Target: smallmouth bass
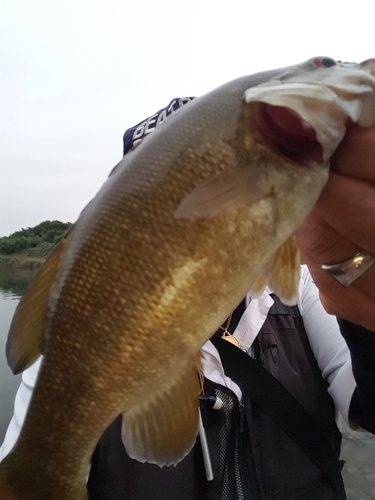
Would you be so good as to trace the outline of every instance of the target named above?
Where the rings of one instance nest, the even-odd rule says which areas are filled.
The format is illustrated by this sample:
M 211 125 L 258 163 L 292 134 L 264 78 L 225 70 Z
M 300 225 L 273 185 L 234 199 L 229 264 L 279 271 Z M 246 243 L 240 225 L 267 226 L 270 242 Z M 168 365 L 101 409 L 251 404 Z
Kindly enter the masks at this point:
M 10 329 L 7 350 L 9 364 L 15 373 L 21 372 L 43 354 L 43 363 L 21 435 L 12 452 L 0 464 L 0 498 L 6 500 L 77 500 L 86 498 L 85 482 L 89 460 L 100 436 L 120 412 L 123 416 L 123 440 L 129 455 L 139 460 L 165 465 L 178 463 L 191 449 L 197 436 L 199 383 L 197 375 L 200 349 L 250 289 L 260 290 L 266 283 L 289 304 L 295 302 L 299 273 L 299 257 L 295 234 L 315 203 L 328 178 L 329 160 L 345 134 L 348 121 L 370 127 L 375 121 L 375 82 L 371 64 L 340 63 L 321 57 L 293 66 L 236 79 L 183 106 L 123 159 L 38 274 L 18 306 Z

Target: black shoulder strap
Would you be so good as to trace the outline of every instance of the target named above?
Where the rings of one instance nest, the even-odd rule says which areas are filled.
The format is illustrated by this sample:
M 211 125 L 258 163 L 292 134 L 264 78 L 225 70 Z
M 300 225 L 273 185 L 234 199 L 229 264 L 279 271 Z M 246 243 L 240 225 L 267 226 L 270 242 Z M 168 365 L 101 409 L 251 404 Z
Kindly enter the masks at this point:
M 236 382 L 243 392 L 273 420 L 310 458 L 320 469 L 329 480 L 335 493 L 337 500 L 345 500 L 346 496 L 339 462 L 335 456 L 325 432 L 301 405 L 282 385 L 278 380 L 274 377 L 259 363 L 250 356 L 237 347 L 222 339 L 214 336 L 211 341 L 219 352 L 225 373 Z

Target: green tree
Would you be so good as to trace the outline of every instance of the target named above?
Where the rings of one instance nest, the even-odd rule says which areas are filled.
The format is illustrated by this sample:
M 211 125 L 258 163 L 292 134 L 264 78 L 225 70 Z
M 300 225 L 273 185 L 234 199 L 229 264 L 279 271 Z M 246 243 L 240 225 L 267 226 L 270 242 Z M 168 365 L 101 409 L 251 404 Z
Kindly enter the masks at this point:
M 7 237 L 0 238 L 0 254 L 6 255 L 19 254 L 36 257 L 47 257 L 53 247 L 61 241 L 70 225 L 70 223 L 65 223 L 56 220 L 52 221 L 47 220 L 31 228 L 22 229 L 14 233 Z

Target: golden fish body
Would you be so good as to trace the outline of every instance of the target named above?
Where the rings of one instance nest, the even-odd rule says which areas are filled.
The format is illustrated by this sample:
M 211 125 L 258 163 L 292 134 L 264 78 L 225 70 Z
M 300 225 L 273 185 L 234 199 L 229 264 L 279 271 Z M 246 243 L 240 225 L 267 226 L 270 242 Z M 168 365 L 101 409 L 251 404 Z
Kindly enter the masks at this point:
M 119 413 L 123 413 L 123 440 L 130 456 L 162 465 L 179 462 L 193 446 L 197 433 L 199 384 L 197 375 L 200 349 L 250 289 L 266 282 L 287 301 L 294 301 L 297 288 L 299 264 L 294 236 L 313 206 L 327 180 L 329 159 L 344 135 L 347 119 L 368 126 L 375 122 L 374 97 L 375 80 L 367 69 L 356 65 L 317 66 L 317 58 L 301 65 L 237 79 L 184 106 L 123 159 L 36 277 L 17 310 L 9 334 L 8 359 L 15 373 L 24 370 L 43 352 L 44 357 L 38 380 L 19 441 L 0 466 L 0 498 L 6 500 L 78 500 L 86 497 L 85 480 L 89 461 L 98 439 Z

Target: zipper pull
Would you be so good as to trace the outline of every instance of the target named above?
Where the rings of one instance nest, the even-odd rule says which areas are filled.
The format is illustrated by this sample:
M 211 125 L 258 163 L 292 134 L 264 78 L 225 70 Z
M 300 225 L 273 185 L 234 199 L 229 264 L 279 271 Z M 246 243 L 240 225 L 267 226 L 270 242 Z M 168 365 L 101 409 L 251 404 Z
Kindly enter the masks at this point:
M 272 360 L 276 363 L 277 363 L 279 359 L 278 346 L 275 344 L 271 345 L 270 344 L 270 349 Z

